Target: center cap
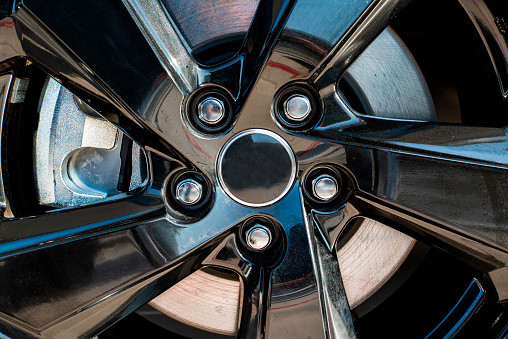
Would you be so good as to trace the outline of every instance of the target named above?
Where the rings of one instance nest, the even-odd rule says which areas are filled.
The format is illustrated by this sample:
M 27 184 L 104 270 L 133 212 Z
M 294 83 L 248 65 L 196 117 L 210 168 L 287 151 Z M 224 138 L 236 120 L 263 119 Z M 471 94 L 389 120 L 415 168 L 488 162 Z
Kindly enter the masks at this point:
M 269 205 L 279 200 L 291 189 L 296 173 L 296 163 L 294 155 L 289 145 L 282 137 L 271 131 L 260 129 L 251 129 L 238 133 L 225 144 L 219 155 L 217 166 L 219 180 L 225 192 L 234 200 L 247 206 L 260 207 Z

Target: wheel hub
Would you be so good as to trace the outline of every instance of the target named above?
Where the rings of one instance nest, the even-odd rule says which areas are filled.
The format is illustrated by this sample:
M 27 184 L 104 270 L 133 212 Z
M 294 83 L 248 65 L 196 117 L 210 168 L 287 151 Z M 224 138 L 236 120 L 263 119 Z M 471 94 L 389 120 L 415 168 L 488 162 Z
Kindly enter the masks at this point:
M 247 206 L 258 207 L 269 205 L 281 199 L 291 188 L 296 174 L 296 161 L 292 150 L 285 140 L 274 132 L 260 129 L 253 129 L 240 132 L 227 142 L 221 151 L 217 164 L 219 180 L 224 191 L 234 200 Z

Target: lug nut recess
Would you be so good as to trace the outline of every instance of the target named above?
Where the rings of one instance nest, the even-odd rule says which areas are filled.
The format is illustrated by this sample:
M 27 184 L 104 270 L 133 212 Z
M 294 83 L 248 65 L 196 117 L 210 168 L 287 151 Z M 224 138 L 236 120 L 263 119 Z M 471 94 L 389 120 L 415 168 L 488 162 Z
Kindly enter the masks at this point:
M 309 171 L 304 180 L 303 190 L 305 195 L 310 203 L 316 206 L 327 207 L 335 207 L 345 202 L 351 191 L 351 185 L 338 168 L 332 165 L 321 165 Z
M 174 210 L 184 215 L 192 217 L 203 215 L 209 208 L 211 204 L 213 190 L 210 182 L 203 174 L 190 170 L 186 170 L 177 173 L 168 178 L 165 187 L 166 200 L 170 209 Z
M 189 102 L 188 111 L 188 118 L 192 125 L 199 131 L 206 134 L 216 134 L 225 132 L 230 126 L 233 120 L 234 106 L 234 101 L 229 93 L 221 88 L 216 86 L 212 87 L 205 87 L 200 89 L 193 94 Z
M 296 85 L 291 85 L 281 90 L 276 96 L 274 102 L 274 109 L 275 117 L 280 124 L 284 127 L 291 130 L 303 130 L 311 127 L 319 121 L 321 114 L 321 110 L 314 90 L 306 85 L 298 84 Z

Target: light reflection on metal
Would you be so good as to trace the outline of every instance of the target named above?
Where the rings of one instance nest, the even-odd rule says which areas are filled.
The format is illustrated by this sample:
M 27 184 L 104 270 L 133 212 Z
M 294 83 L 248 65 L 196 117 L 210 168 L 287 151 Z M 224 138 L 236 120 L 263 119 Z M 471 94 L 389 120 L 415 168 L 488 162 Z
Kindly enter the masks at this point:
M 342 275 L 339 269 L 339 264 L 332 253 L 326 247 L 316 236 L 314 224 L 310 216 L 305 213 L 305 223 L 306 231 L 310 247 L 313 266 L 316 277 L 316 281 L 320 297 L 323 320 L 323 324 L 326 334 L 326 338 L 347 338 L 354 339 L 356 335 L 350 310 L 350 305 L 346 296 L 346 292 L 344 288 Z
M 499 20 L 503 18 L 495 18 L 483 0 L 459 0 L 459 2 L 475 26 L 482 40 L 489 55 L 499 83 L 501 93 L 505 98 L 508 97 L 508 48 L 506 42 L 506 33 L 501 33 L 496 23 L 496 19 Z
M 6 107 L 7 99 L 12 78 L 12 75 L 5 75 L 0 78 L 0 139 L 3 134 L 2 130 L 3 126 L 4 116 Z M 5 209 L 7 205 L 4 189 L 2 168 L 0 165 L 0 208 Z M 0 160 L 2 157 L 1 148 L 0 150 Z

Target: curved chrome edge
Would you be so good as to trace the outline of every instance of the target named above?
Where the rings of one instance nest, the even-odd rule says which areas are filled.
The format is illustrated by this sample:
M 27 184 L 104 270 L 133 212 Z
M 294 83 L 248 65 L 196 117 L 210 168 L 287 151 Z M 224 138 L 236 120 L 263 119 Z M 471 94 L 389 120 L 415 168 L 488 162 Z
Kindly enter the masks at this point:
M 500 86 L 501 93 L 504 98 L 508 98 L 508 50 L 507 41 L 504 36 L 500 31 L 496 19 L 483 0 L 457 0 L 470 18 L 483 42 L 490 58 Z
M 249 129 L 238 133 L 228 140 L 221 150 L 217 159 L 216 167 L 217 169 L 217 175 L 220 185 L 226 194 L 233 200 L 240 204 L 251 207 L 263 207 L 271 205 L 282 199 L 291 189 L 296 179 L 297 165 L 294 153 L 287 141 L 279 135 L 271 131 L 263 129 Z M 290 158 L 292 170 L 291 171 L 291 178 L 282 193 L 272 200 L 262 203 L 252 203 L 244 201 L 235 196 L 232 192 L 229 191 L 222 178 L 222 162 L 224 154 L 233 143 L 240 138 L 251 134 L 263 134 L 271 137 L 279 141 L 286 150 Z

